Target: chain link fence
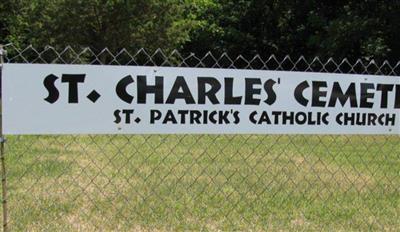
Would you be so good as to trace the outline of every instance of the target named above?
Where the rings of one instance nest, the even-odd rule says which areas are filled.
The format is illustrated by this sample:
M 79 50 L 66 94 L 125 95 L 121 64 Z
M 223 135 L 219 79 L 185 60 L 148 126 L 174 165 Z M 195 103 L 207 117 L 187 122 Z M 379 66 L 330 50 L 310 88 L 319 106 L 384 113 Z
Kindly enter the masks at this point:
M 324 230 L 374 230 L 397 231 L 400 227 L 400 136 L 330 135 L 205 135 L 88 135 L 48 136 L 8 136 L 5 145 L 5 158 L 8 186 L 7 202 L 8 206 L 8 222 L 3 222 L 12 231 L 155 231 L 195 230 L 215 231 Z M 400 75 L 400 63 L 378 62 L 371 60 L 342 60 L 298 57 L 256 56 L 248 58 L 242 56 L 232 57 L 225 53 L 216 55 L 210 52 L 201 56 L 194 54 L 182 54 L 175 50 L 166 52 L 161 50 L 151 52 L 141 49 L 132 52 L 124 49 L 116 52 L 107 49 L 97 52 L 89 48 L 78 49 L 70 47 L 60 50 L 49 46 L 42 49 L 36 49 L 31 46 L 21 50 L 12 44 L 6 44 L 4 57 L 5 63 L 40 63 L 128 65 L 228 68 L 392 75 Z

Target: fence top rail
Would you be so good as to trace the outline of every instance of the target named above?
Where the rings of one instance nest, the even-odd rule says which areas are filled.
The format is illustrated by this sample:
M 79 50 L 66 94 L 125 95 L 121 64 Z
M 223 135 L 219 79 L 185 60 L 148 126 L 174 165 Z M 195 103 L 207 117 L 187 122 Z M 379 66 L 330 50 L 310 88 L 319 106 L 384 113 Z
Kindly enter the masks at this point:
M 392 63 L 387 60 L 381 61 L 377 61 L 373 59 L 360 58 L 355 60 L 351 60 L 347 58 L 339 59 L 331 58 L 321 58 L 317 56 L 312 58 L 308 58 L 304 56 L 278 56 L 273 54 L 267 57 L 263 57 L 257 54 L 250 57 L 246 57 L 242 55 L 232 56 L 225 52 L 218 54 L 209 51 L 202 55 L 191 53 L 183 53 L 177 50 L 166 50 L 158 49 L 152 51 L 142 48 L 131 51 L 127 49 L 123 48 L 117 51 L 111 51 L 108 47 L 98 51 L 89 47 L 75 48 L 69 45 L 62 49 L 58 49 L 52 46 L 46 46 L 42 48 L 36 48 L 31 45 L 24 48 L 19 48 L 11 43 L 2 46 L 1 53 L 4 58 L 4 63 L 33 63 L 56 64 L 83 64 L 116 65 L 156 66 L 191 67 L 218 68 L 241 69 L 272 70 L 313 72 L 342 73 L 384 75 L 396 76 L 400 75 L 400 60 L 396 63 Z

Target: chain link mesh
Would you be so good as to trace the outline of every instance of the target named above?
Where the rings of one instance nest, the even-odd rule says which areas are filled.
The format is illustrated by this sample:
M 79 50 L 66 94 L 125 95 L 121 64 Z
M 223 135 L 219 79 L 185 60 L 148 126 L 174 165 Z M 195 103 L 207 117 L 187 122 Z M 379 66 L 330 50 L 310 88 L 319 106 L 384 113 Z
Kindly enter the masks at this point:
M 100 135 L 69 135 L 65 136 L 9 136 L 6 145 L 6 157 L 9 187 L 9 226 L 12 231 L 159 231 L 182 230 L 230 231 L 309 230 L 378 230 L 395 231 L 400 228 L 400 136 L 296 135 Z M 200 56 L 193 54 L 182 54 L 176 50 L 165 52 L 161 50 L 150 52 L 143 49 L 132 52 L 122 49 L 116 52 L 106 49 L 97 52 L 89 48 L 78 49 L 70 47 L 60 50 L 49 46 L 39 50 L 31 46 L 21 50 L 12 44 L 6 44 L 5 63 L 43 63 L 132 65 L 228 68 L 393 75 L 400 75 L 400 63 L 394 64 L 384 61 L 379 63 L 372 60 L 343 60 L 297 57 L 255 56 L 248 59 L 242 56 L 232 57 L 225 53 L 216 55 L 210 52 Z

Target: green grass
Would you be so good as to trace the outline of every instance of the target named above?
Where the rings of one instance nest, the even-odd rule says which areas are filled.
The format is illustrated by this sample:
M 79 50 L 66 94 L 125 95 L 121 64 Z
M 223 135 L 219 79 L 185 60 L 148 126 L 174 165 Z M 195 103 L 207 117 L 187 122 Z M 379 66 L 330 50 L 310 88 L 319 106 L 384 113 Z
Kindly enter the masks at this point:
M 94 231 L 201 230 L 217 231 L 250 230 L 259 231 L 286 230 L 378 230 L 396 231 L 400 226 L 400 136 L 251 136 L 171 135 L 153 136 L 30 136 L 8 137 L 6 156 L 8 172 L 10 227 L 12 231 Z

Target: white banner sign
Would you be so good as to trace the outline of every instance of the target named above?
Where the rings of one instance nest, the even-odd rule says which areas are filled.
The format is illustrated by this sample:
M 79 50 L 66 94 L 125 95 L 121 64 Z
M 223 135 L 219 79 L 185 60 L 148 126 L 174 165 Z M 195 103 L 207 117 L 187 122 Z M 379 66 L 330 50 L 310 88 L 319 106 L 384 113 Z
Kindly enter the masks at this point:
M 400 78 L 383 76 L 273 71 L 194 68 L 113 66 L 38 64 L 4 64 L 2 74 L 3 134 L 174 134 L 319 134 L 400 134 Z

